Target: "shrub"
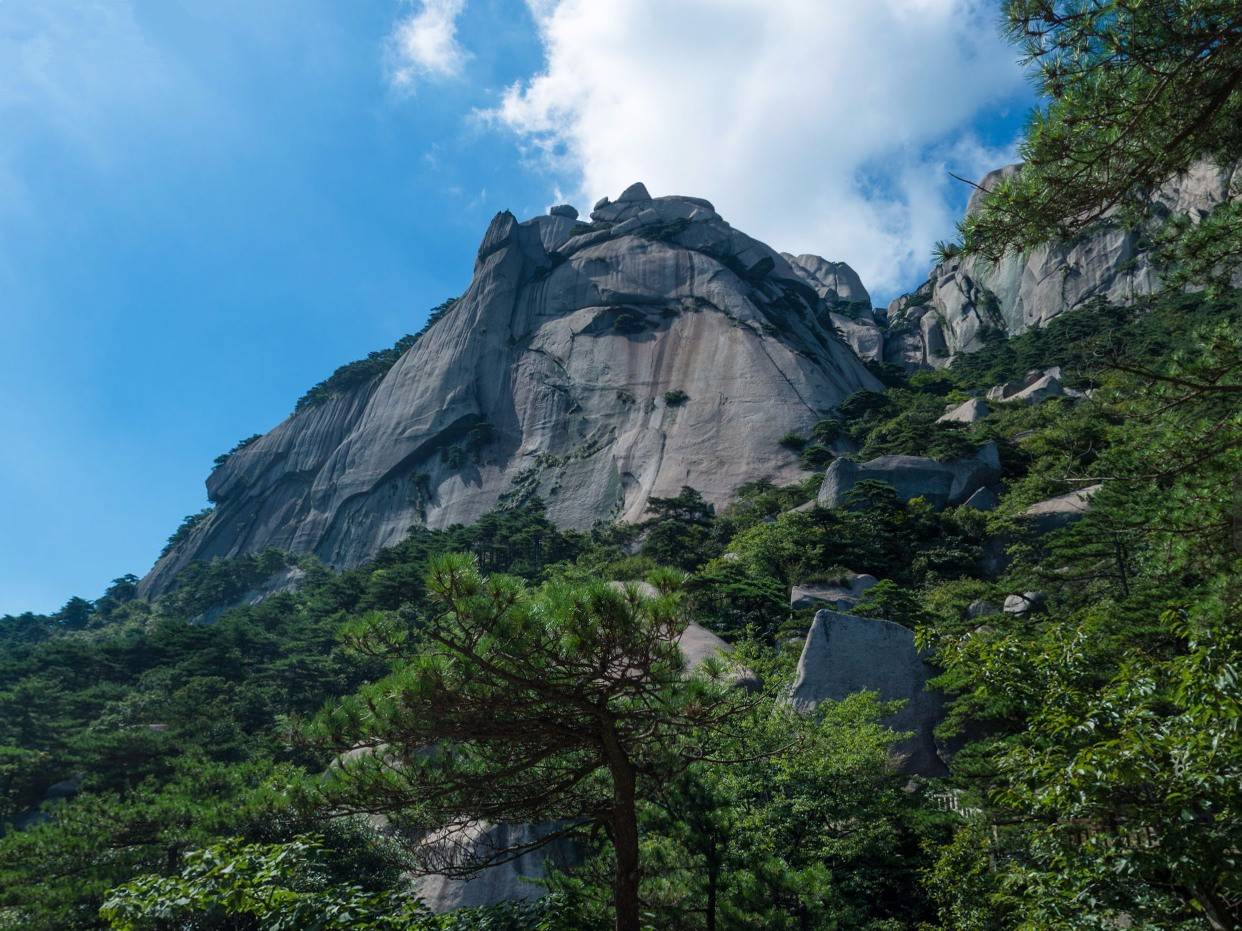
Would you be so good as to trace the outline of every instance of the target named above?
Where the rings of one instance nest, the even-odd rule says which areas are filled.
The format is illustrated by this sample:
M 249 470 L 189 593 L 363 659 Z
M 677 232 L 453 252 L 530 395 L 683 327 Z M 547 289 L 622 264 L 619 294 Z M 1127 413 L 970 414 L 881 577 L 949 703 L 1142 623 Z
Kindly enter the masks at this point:
M 679 407 L 685 404 L 689 399 L 689 395 L 681 389 L 674 389 L 664 393 L 663 397 L 665 402 L 668 407 L 673 408 Z
M 808 440 L 804 437 L 790 431 L 779 440 L 779 445 L 787 449 L 794 451 L 799 451 L 807 446 Z
M 812 443 L 802 450 L 799 459 L 802 468 L 809 470 L 819 470 L 827 467 L 835 457 L 834 453 L 827 447 L 819 443 Z

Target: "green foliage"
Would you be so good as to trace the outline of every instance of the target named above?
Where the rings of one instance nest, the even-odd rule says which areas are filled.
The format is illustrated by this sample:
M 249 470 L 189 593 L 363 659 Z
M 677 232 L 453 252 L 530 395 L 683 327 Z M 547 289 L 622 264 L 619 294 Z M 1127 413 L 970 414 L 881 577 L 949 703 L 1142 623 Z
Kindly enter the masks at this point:
M 812 443 L 803 448 L 799 456 L 799 463 L 803 469 L 810 471 L 820 471 L 827 467 L 836 456 L 827 446 L 820 443 Z
M 779 441 L 779 445 L 787 449 L 794 451 L 801 451 L 809 442 L 804 436 L 791 432 L 783 436 Z
M 160 554 L 161 558 L 169 553 L 188 538 L 195 528 L 212 514 L 213 510 L 211 505 L 194 514 L 186 516 L 181 524 L 168 539 Z
M 295 412 L 324 403 L 357 387 L 373 381 L 384 375 L 432 326 L 455 306 L 458 298 L 450 298 L 431 310 L 426 323 L 417 333 L 403 336 L 390 348 L 369 353 L 366 358 L 345 364 L 336 369 L 330 376 L 307 391 L 296 403 Z
M 261 438 L 262 434 L 254 434 L 241 440 L 233 447 L 225 453 L 216 457 L 213 463 L 213 468 L 218 468 L 228 461 L 232 455 L 240 450 L 245 448 Z
M 994 258 L 1008 250 L 1028 248 L 1054 238 L 1065 239 L 1103 219 L 1133 223 L 1158 212 L 1148 197 L 1159 185 L 1207 155 L 1228 166 L 1242 153 L 1242 93 L 1237 76 L 1242 70 L 1242 18 L 1237 0 L 1164 0 L 1139 4 L 1121 0 L 1007 0 L 1004 17 L 1011 37 L 1021 44 L 1046 102 L 1032 117 L 1020 150 L 1022 169 L 999 182 L 982 208 L 962 225 L 967 250 Z M 1242 235 L 1237 209 L 1228 210 L 1180 256 L 1188 278 L 1200 285 L 1228 275 L 1219 258 L 1237 254 Z M 1109 212 L 1121 208 L 1119 219 Z
M 960 243 L 943 240 L 938 240 L 934 245 L 932 251 L 932 258 L 934 263 L 939 265 L 958 257 L 962 252 L 962 246 Z
M 429 871 L 473 869 L 501 851 L 461 851 L 464 862 L 444 861 L 437 833 L 472 819 L 523 823 L 556 822 L 567 825 L 547 837 L 596 827 L 607 831 L 617 863 L 613 897 L 620 931 L 638 931 L 639 844 L 636 807 L 640 796 L 706 758 L 703 747 L 745 704 L 744 695 L 728 687 L 721 662 L 709 659 L 689 675 L 676 641 L 688 623 L 680 602 L 681 574 L 667 570 L 649 577 L 655 596 L 599 583 L 573 585 L 557 581 L 532 590 L 513 577 L 483 576 L 472 557 L 455 553 L 433 559 L 426 581 L 435 609 L 424 615 L 377 616 L 349 633 L 356 650 L 387 660 L 393 672 L 319 714 L 309 735 L 339 761 L 307 789 L 334 813 L 382 812 L 407 818 L 432 832 L 414 843 L 418 867 Z
M 684 391 L 680 389 L 673 389 L 664 393 L 663 397 L 666 405 L 671 408 L 679 407 L 685 404 L 689 399 L 689 395 Z
M 181 873 L 173 876 L 147 875 L 113 889 L 100 912 L 113 931 L 161 931 L 172 928 L 219 929 L 253 929 L 259 931 L 328 931 L 332 929 L 364 929 L 368 931 L 403 931 L 434 927 L 429 911 L 405 889 L 370 891 L 356 885 L 334 884 L 326 867 L 322 840 L 314 837 L 299 837 L 282 844 L 247 844 L 235 839 L 186 853 Z
M 909 927 L 931 913 L 914 885 L 909 854 L 918 844 L 911 813 L 917 804 L 891 766 L 888 749 L 896 735 L 877 723 L 882 709 L 871 695 L 861 694 L 839 703 L 827 703 L 815 717 L 798 716 L 777 698 L 789 681 L 779 668 L 749 655 L 762 668 L 768 685 L 768 700 L 755 706 L 740 725 L 718 740 L 713 756 L 746 761 L 736 766 L 696 766 L 659 787 L 642 809 L 643 855 L 651 865 L 645 873 L 642 894 L 651 927 L 812 929 Z M 600 925 L 607 923 L 607 875 L 612 864 L 603 849 L 572 875 L 555 877 L 552 884 L 580 914 Z

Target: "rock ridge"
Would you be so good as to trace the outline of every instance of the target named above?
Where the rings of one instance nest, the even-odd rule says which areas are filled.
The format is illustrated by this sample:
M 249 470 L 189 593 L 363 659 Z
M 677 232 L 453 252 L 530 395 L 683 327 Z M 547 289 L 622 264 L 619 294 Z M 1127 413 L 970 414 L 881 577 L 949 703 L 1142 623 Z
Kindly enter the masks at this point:
M 760 477 L 787 483 L 803 476 L 795 456 L 778 443 L 787 432 L 805 432 L 850 393 L 881 386 L 832 326 L 828 301 L 785 256 L 730 226 L 702 197 L 651 196 L 639 183 L 614 201 L 601 200 L 585 224 L 567 204 L 523 222 L 506 210 L 495 215 L 481 239 L 469 288 L 385 373 L 297 411 L 265 435 L 232 453 L 207 479 L 213 510 L 156 564 L 140 586 L 147 596 L 169 590 L 179 570 L 192 561 L 277 549 L 316 556 L 335 568 L 354 566 L 403 539 L 412 527 L 470 523 L 495 506 L 515 506 L 538 496 L 558 526 L 585 529 L 600 521 L 642 519 L 650 495 L 670 496 L 690 484 L 716 505 L 727 503 L 737 485 Z M 841 268 L 836 294 L 859 292 Z

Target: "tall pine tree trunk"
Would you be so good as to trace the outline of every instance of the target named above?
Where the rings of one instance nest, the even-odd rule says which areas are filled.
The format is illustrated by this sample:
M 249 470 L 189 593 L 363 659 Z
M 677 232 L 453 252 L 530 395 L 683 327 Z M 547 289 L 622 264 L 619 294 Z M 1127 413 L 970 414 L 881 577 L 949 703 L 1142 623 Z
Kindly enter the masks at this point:
M 639 837 L 636 807 L 636 770 L 617 737 L 613 721 L 606 714 L 602 721 L 601 735 L 613 783 L 614 798 L 611 825 L 616 868 L 614 883 L 615 931 L 640 931 L 639 879 L 640 875 L 639 852 Z

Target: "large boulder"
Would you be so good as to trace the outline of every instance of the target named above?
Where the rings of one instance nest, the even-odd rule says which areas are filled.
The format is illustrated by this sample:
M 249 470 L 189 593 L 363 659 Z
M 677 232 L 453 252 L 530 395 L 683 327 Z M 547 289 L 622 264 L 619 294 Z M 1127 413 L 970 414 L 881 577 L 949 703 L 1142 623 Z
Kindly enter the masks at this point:
M 461 861 L 463 854 L 483 860 L 507 849 L 530 846 L 534 848 L 506 862 L 497 863 L 467 877 L 438 874 L 421 876 L 414 880 L 414 891 L 434 912 L 441 913 L 461 908 L 492 906 L 505 902 L 539 899 L 547 892 L 538 881 L 547 878 L 549 867 L 566 868 L 581 863 L 581 849 L 572 839 L 560 836 L 550 841 L 545 840 L 562 826 L 554 823 L 528 824 L 494 824 L 476 822 L 445 833 L 439 846 L 445 866 Z
M 833 582 L 816 583 L 808 582 L 793 586 L 791 590 L 790 603 L 791 610 L 799 610 L 819 606 L 825 606 L 837 610 L 846 610 L 858 602 L 865 592 L 878 583 L 878 579 L 874 575 L 850 573 L 846 576 Z
M 984 401 L 977 398 L 971 398 L 948 411 L 936 421 L 940 423 L 954 423 L 971 424 L 979 421 L 989 415 L 990 409 Z
M 894 488 L 901 499 L 923 498 L 938 509 L 961 503 L 979 489 L 998 480 L 1000 476 L 1000 464 L 996 444 L 989 441 L 971 457 L 945 462 L 925 457 L 899 455 L 883 456 L 860 464 L 840 457 L 829 466 L 817 497 L 818 504 L 823 507 L 839 507 L 846 503 L 850 491 L 861 481 L 868 480 L 883 482 Z
M 817 612 L 800 657 L 791 696 L 794 707 L 805 714 L 813 711 L 822 701 L 843 699 L 859 691 L 874 691 L 882 701 L 902 700 L 905 704 L 884 722 L 898 732 L 910 731 L 913 735 L 896 746 L 904 772 L 926 776 L 944 776 L 948 770 L 937 749 L 933 730 L 944 717 L 943 696 L 928 688 L 928 682 L 936 673 L 916 647 L 912 630 L 887 620 L 859 617 L 824 609 Z
M 1044 533 L 1069 525 L 1084 516 L 1089 510 L 1092 498 L 1102 488 L 1102 484 L 1095 484 L 1068 493 L 1038 502 L 1025 509 L 1020 516 L 1034 527 L 1037 532 Z

